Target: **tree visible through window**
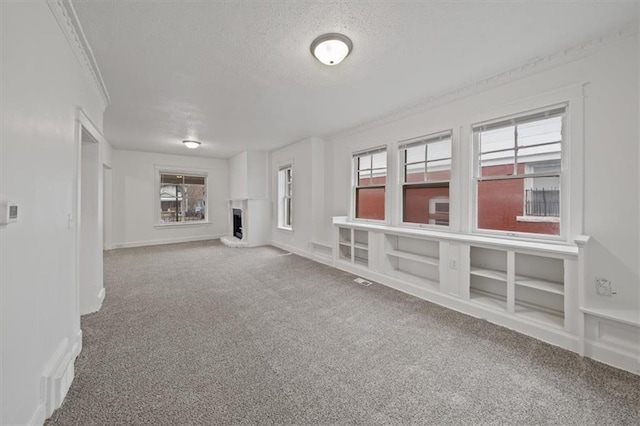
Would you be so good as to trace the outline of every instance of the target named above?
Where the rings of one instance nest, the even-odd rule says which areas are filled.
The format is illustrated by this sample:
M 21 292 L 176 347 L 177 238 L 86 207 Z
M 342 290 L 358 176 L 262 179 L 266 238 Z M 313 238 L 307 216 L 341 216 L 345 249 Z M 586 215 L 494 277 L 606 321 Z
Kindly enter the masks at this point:
M 355 183 L 354 187 L 355 207 L 355 218 L 364 219 L 385 220 L 385 191 L 387 171 L 387 164 L 386 147 L 373 150 L 361 153 L 354 154 L 354 173 Z
M 563 106 L 546 111 L 495 122 L 474 127 L 474 137 L 477 143 L 476 160 L 478 164 L 476 180 L 477 186 L 477 228 L 491 230 L 554 235 L 560 235 L 561 194 L 560 187 L 562 168 L 563 122 L 566 107 Z
M 160 220 L 162 223 L 183 222 L 194 222 L 206 220 L 206 176 L 189 175 L 160 172 Z

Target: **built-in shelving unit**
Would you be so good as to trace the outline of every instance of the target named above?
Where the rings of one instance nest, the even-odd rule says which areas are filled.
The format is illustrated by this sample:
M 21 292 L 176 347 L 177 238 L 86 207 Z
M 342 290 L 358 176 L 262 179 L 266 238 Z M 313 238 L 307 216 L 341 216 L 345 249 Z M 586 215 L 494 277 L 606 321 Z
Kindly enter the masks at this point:
M 345 217 L 338 217 L 334 219 L 335 230 L 333 264 L 338 268 L 455 310 L 501 325 L 553 344 L 636 373 L 640 371 L 640 359 L 638 353 L 640 338 L 640 313 L 631 302 L 616 309 L 611 300 L 596 300 L 597 306 L 585 283 L 586 265 L 588 261 L 588 236 L 578 236 L 573 243 L 552 241 L 527 241 L 496 236 L 468 234 L 394 226 L 369 222 L 351 222 Z
M 439 242 L 426 240 L 391 234 L 385 234 L 385 239 L 386 273 L 390 275 L 430 289 L 438 289 L 440 280 L 439 275 L 440 259 L 439 261 Z
M 518 317 L 563 329 L 564 325 L 564 260 L 560 258 L 519 253 L 512 250 L 501 250 L 470 246 L 470 296 L 471 300 L 484 306 L 512 313 Z
M 475 302 L 492 309 L 503 311 L 507 310 L 507 252 L 480 247 L 470 247 L 470 298 Z
M 368 267 L 369 258 L 368 231 L 358 230 L 350 228 L 339 228 L 338 235 L 338 259 L 362 266 Z
M 514 272 L 515 296 L 515 313 L 526 318 L 541 322 L 547 325 L 564 328 L 564 260 L 559 258 L 546 257 L 535 255 L 519 253 L 515 253 Z

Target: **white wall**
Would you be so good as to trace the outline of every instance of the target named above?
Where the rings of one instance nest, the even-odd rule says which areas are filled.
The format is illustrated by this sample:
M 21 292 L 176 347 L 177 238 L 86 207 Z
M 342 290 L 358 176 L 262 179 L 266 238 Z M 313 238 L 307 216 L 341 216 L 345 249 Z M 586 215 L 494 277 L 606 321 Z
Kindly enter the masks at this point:
M 229 175 L 229 187 L 230 199 L 236 200 L 249 198 L 256 199 L 262 199 L 267 198 L 268 182 L 264 177 L 267 176 L 268 158 L 268 153 L 264 151 L 244 151 L 228 159 Z
M 329 246 L 331 239 L 330 233 L 326 233 L 324 225 L 331 218 L 323 217 L 324 205 L 324 142 L 318 138 L 309 138 L 282 148 L 271 153 L 270 179 L 272 207 L 272 244 L 294 252 L 310 254 L 313 242 L 324 242 Z M 278 229 L 278 172 L 281 166 L 292 164 L 293 180 L 293 230 Z
M 247 153 L 244 151 L 229 159 L 228 158 L 229 181 L 229 199 L 241 199 L 248 198 L 247 183 Z
M 327 185 L 331 185 L 333 196 L 325 209 L 327 215 L 348 215 L 350 191 L 351 153 L 359 149 L 386 144 L 440 130 L 451 128 L 462 135 L 462 146 L 454 147 L 457 152 L 468 150 L 470 127 L 480 117 L 490 118 L 492 111 L 513 109 L 513 113 L 519 112 L 518 105 L 548 93 L 566 90 L 570 87 L 587 83 L 584 104 L 584 147 L 585 151 L 584 208 L 582 212 L 574 212 L 573 217 L 578 221 L 583 218 L 583 232 L 591 236 L 591 255 L 588 267 L 587 288 L 588 303 L 592 306 L 637 308 L 639 297 L 639 272 L 638 268 L 640 216 L 638 194 L 638 40 L 636 34 L 595 50 L 592 54 L 580 56 L 536 73 L 523 74 L 521 78 L 450 102 L 423 108 L 415 113 L 331 139 L 333 158 L 326 162 Z M 452 209 L 455 196 L 460 214 L 459 226 L 462 231 L 469 222 L 469 191 L 452 195 Z M 596 297 L 594 280 L 596 276 L 611 279 L 618 294 L 612 298 Z M 462 164 L 459 176 L 463 177 L 460 187 L 470 189 L 464 178 L 469 177 L 468 166 Z M 326 233 L 332 229 L 328 224 Z
M 90 76 L 83 70 L 46 3 L 40 2 L 1 2 L 1 26 L 2 70 L 1 78 L 0 197 L 17 201 L 21 208 L 19 221 L 0 229 L 0 314 L 1 320 L 0 377 L 0 424 L 25 424 L 32 419 L 41 420 L 44 412 L 40 386 L 40 379 L 62 342 L 76 342 L 79 330 L 75 273 L 75 231 L 68 221 L 68 214 L 75 215 L 76 144 L 75 135 L 76 106 L 81 106 L 101 130 L 104 104 Z
M 227 160 L 149 153 L 114 149 L 112 153 L 112 194 L 113 208 L 112 212 L 113 242 L 115 248 L 198 240 L 216 238 L 226 234 L 228 221 L 228 203 L 229 193 Z M 159 194 L 156 181 L 156 166 L 186 171 L 202 171 L 207 173 L 207 195 L 208 223 L 166 226 L 157 226 L 157 198 Z
M 268 172 L 268 156 L 266 151 L 253 151 L 246 152 L 247 156 L 246 171 L 247 175 L 246 179 L 247 185 L 247 198 L 259 199 L 263 199 L 267 198 L 268 190 L 268 179 L 264 179 Z

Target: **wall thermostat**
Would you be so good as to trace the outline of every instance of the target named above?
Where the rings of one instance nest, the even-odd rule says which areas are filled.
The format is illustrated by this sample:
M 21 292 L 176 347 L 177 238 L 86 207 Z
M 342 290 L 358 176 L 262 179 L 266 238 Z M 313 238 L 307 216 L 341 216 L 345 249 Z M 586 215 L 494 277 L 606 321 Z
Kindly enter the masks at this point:
M 18 213 L 19 209 L 17 203 L 5 200 L 0 200 L 0 225 L 5 225 L 9 223 L 16 222 L 18 219 Z

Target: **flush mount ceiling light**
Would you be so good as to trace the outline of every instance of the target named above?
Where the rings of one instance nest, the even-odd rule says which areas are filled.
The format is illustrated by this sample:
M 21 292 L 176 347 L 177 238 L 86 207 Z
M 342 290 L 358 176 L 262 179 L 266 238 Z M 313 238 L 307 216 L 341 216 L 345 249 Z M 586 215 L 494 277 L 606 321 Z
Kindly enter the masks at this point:
M 350 39 L 342 34 L 334 33 L 318 36 L 311 45 L 311 53 L 321 62 L 326 65 L 336 65 L 343 61 L 348 56 L 352 49 L 352 43 Z
M 187 148 L 194 149 L 199 147 L 201 143 L 197 141 L 193 140 L 184 140 L 183 143 Z

